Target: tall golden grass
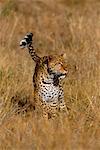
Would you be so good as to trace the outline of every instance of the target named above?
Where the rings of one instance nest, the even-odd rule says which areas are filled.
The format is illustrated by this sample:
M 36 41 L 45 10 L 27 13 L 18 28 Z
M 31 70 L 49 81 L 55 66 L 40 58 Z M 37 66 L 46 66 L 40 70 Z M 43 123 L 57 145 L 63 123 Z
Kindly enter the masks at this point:
M 0 150 L 65 150 L 100 150 L 100 4 L 99 0 L 50 0 L 27 0 L 29 1 L 21 0 L 2 0 L 0 3 Z M 19 42 L 26 33 L 30 31 L 34 33 L 34 46 L 40 56 L 52 54 L 58 54 L 65 52 L 67 56 L 66 62 L 69 67 L 69 73 L 64 83 L 65 98 L 69 113 L 67 117 L 65 118 L 60 117 L 58 120 L 45 122 L 38 114 L 34 112 L 31 104 L 33 101 L 33 92 L 32 77 L 35 64 L 31 59 L 27 51 L 19 49 Z

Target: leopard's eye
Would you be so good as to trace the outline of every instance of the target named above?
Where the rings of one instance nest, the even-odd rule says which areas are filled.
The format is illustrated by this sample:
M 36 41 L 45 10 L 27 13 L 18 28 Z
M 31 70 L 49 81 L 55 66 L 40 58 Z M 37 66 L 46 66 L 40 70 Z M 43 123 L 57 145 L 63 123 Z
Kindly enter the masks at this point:
M 56 65 L 59 66 L 57 65 L 61 66 L 63 64 L 61 63 L 57 63 L 54 65 Z

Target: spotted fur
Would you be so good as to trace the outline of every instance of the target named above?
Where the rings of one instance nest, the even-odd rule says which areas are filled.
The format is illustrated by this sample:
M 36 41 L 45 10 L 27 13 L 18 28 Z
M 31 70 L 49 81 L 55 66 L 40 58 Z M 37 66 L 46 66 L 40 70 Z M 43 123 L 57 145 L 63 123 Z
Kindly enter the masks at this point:
M 35 70 L 33 77 L 34 91 L 34 99 L 36 107 L 37 108 L 41 110 L 42 110 L 43 117 L 44 116 L 48 118 L 50 118 L 57 115 L 59 112 L 60 111 L 67 112 L 66 105 L 65 105 L 63 88 L 61 80 L 66 77 L 68 71 L 65 69 L 64 64 L 64 55 L 49 56 L 39 57 L 36 53 L 34 48 L 32 44 L 32 39 L 33 35 L 32 33 L 28 33 L 20 43 L 21 48 L 27 48 L 32 58 L 35 62 L 36 63 Z

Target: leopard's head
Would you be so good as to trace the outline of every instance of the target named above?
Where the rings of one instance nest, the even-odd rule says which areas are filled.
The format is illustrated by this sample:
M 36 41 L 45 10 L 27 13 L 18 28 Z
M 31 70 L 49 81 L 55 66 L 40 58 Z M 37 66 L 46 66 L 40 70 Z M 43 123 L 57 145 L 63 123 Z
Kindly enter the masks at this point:
M 60 79 L 65 78 L 68 72 L 67 66 L 65 64 L 65 58 L 66 54 L 61 54 L 63 55 L 58 55 L 54 56 L 56 55 L 50 56 L 48 56 L 47 67 L 48 72 L 49 74 L 54 76 L 60 78 Z

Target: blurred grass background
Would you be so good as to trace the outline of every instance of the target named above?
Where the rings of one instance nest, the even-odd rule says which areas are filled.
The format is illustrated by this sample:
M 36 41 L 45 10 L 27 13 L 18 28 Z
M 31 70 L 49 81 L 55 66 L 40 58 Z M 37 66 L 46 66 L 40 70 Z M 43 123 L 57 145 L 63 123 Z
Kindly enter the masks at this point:
M 27 0 L 1 0 L 0 3 L 0 149 L 3 150 L 52 150 L 100 150 L 100 1 L 98 0 Z M 32 77 L 35 65 L 26 50 L 21 50 L 18 43 L 27 32 L 34 32 L 34 47 L 36 48 L 38 55 L 42 56 L 52 54 L 58 54 L 65 52 L 67 56 L 66 62 L 69 67 L 69 72 L 68 76 L 64 82 L 64 87 L 66 104 L 70 113 L 67 118 L 61 118 L 58 120 L 46 122 L 41 118 L 39 118 L 39 114 L 34 113 L 31 103 L 33 103 L 33 90 Z M 27 113 L 23 112 L 27 110 Z

